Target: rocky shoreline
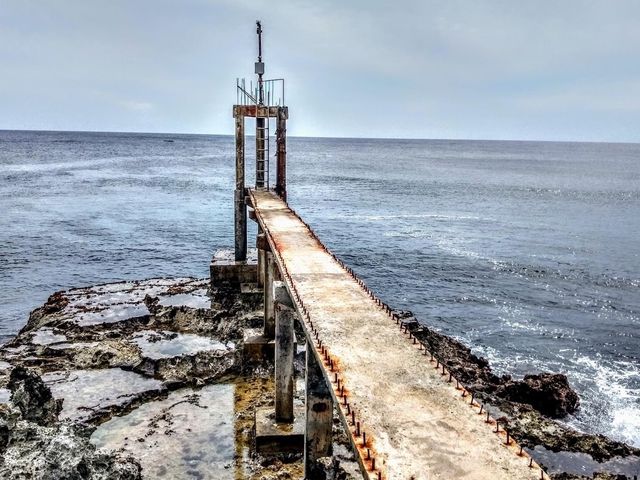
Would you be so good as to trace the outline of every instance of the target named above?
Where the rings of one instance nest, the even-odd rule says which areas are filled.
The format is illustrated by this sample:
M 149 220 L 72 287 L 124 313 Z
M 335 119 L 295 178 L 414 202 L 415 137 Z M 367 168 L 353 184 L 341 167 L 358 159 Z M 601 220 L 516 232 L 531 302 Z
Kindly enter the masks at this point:
M 273 404 L 272 365 L 252 365 L 242 360 L 243 329 L 262 326 L 262 295 L 258 292 L 210 291 L 208 279 L 178 278 L 125 282 L 57 292 L 43 306 L 33 311 L 26 326 L 9 342 L 0 348 L 0 477 L 12 479 L 34 478 L 105 479 L 178 478 L 302 479 L 303 466 L 300 453 L 263 457 L 252 449 L 254 408 Z M 640 449 L 597 435 L 582 434 L 555 420 L 579 408 L 579 400 L 563 374 L 534 374 L 520 380 L 494 375 L 487 361 L 472 354 L 463 344 L 421 325 L 410 312 L 399 312 L 414 335 L 504 424 L 523 447 L 557 479 L 631 479 L 640 473 Z M 322 460 L 326 479 L 361 478 L 342 426 L 335 417 L 333 457 Z M 297 378 L 303 378 L 304 350 L 301 345 L 296 364 Z M 303 401 L 303 382 L 298 382 L 296 401 Z

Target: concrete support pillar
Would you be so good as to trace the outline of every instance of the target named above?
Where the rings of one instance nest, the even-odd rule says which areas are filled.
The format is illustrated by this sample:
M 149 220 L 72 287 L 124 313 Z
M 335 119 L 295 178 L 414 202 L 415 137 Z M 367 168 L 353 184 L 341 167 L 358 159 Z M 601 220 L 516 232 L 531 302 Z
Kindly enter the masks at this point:
M 273 281 L 273 294 L 275 313 L 275 406 L 276 422 L 292 423 L 294 418 L 293 407 L 294 377 L 294 349 L 295 345 L 294 338 L 294 320 L 295 316 L 293 304 L 284 283 L 280 281 Z
M 245 201 L 245 169 L 244 146 L 244 117 L 237 112 L 234 112 L 235 118 L 236 163 L 236 182 L 234 194 L 235 242 L 235 261 L 245 261 L 247 257 L 247 215 Z
M 288 115 L 288 111 L 286 107 L 279 107 L 277 113 L 276 145 L 277 149 L 277 161 L 276 184 L 275 193 L 286 201 L 286 123 Z
M 332 455 L 333 402 L 330 389 L 323 375 L 322 370 L 315 355 L 312 350 L 313 346 L 307 343 L 306 364 L 306 419 L 304 456 L 305 460 L 305 480 L 312 480 L 321 478 L 316 470 L 316 463 L 319 458 Z
M 257 283 L 259 287 L 263 287 L 265 278 L 266 257 L 266 253 L 268 249 L 268 245 L 265 234 L 262 229 L 258 224 L 258 233 L 256 243 L 258 253 L 257 274 Z
M 273 295 L 273 281 L 277 280 L 275 271 L 276 267 L 272 252 L 265 252 L 265 258 L 264 293 L 264 338 L 271 339 L 275 338 L 275 321 Z

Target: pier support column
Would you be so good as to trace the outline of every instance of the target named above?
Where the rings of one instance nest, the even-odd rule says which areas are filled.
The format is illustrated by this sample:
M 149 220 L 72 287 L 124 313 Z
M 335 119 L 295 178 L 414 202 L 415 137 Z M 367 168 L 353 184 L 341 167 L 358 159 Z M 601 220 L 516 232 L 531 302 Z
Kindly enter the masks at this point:
M 245 201 L 245 169 L 244 146 L 244 116 L 239 114 L 234 107 L 235 125 L 236 157 L 236 182 L 234 194 L 235 242 L 235 261 L 245 261 L 247 257 L 247 215 Z
M 286 201 L 286 123 L 288 115 L 288 109 L 285 107 L 279 107 L 277 111 L 277 124 L 276 135 L 277 157 L 276 189 L 275 187 L 276 194 Z
M 306 359 L 306 418 L 304 458 L 305 462 L 305 480 L 313 480 L 319 478 L 316 465 L 317 459 L 332 455 L 332 440 L 333 404 L 330 389 L 322 373 L 322 369 L 313 351 L 313 346 L 307 342 Z
M 257 282 L 259 287 L 264 287 L 266 264 L 266 254 L 270 249 L 266 238 L 266 234 L 262 230 L 260 226 L 258 226 L 258 233 L 256 241 L 256 245 L 258 254 L 257 267 Z
M 273 283 L 276 278 L 276 267 L 272 252 L 265 252 L 264 296 L 264 337 L 268 339 L 273 339 L 275 336 L 275 321 L 273 295 Z
M 294 419 L 293 399 L 294 383 L 294 350 L 295 346 L 294 333 L 294 320 L 295 316 L 293 304 L 284 283 L 280 281 L 273 281 L 273 294 L 275 314 L 275 408 L 276 422 L 283 422 L 292 423 Z

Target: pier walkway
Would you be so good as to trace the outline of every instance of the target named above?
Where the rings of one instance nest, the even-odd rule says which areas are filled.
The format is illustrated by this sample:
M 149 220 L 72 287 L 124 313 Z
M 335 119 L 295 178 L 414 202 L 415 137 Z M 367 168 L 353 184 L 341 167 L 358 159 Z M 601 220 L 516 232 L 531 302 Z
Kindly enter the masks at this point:
M 470 394 L 449 381 L 449 373 L 407 334 L 402 331 L 391 311 L 370 293 L 351 271 L 334 257 L 299 217 L 272 191 L 251 189 L 247 200 L 267 240 L 280 276 L 294 302 L 307 334 L 307 347 L 320 364 L 326 380 L 332 387 L 333 400 L 358 452 L 363 470 L 371 479 L 539 479 L 548 477 L 513 440 L 509 440 L 502 427 L 496 434 L 496 423 L 486 417 Z

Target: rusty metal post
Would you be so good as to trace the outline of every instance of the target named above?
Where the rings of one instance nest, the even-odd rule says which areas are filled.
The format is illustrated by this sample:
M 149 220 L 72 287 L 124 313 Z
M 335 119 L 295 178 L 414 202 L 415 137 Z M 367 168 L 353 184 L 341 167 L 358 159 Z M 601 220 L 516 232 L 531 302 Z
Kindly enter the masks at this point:
M 244 116 L 234 107 L 235 125 L 236 157 L 236 182 L 234 194 L 235 244 L 235 261 L 245 261 L 247 257 L 247 214 L 245 202 L 245 166 L 244 143 Z
M 294 375 L 294 356 L 295 352 L 294 329 L 294 320 L 295 316 L 293 303 L 283 282 L 277 280 L 273 285 L 273 295 L 275 315 L 275 411 L 276 422 L 292 423 L 294 418 L 293 409 Z
M 273 284 L 274 280 L 277 280 L 275 271 L 276 269 L 273 253 L 269 252 L 266 252 L 264 287 L 264 337 L 268 339 L 275 339 L 275 321 L 273 295 Z
M 286 124 L 288 113 L 286 107 L 279 107 L 277 110 L 277 128 L 276 133 L 277 159 L 276 194 L 280 196 L 285 202 L 287 197 L 286 186 Z
M 318 471 L 317 460 L 332 454 L 333 403 L 329 387 L 323 375 L 322 370 L 314 353 L 312 344 L 307 341 L 306 358 L 306 420 L 304 453 L 305 467 L 305 480 L 314 480 L 322 477 Z

